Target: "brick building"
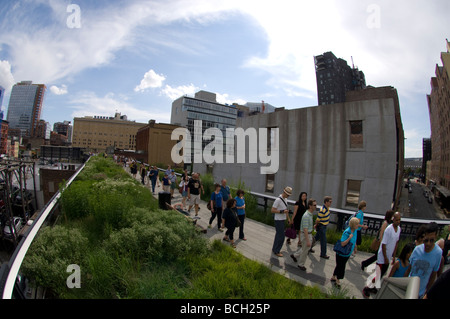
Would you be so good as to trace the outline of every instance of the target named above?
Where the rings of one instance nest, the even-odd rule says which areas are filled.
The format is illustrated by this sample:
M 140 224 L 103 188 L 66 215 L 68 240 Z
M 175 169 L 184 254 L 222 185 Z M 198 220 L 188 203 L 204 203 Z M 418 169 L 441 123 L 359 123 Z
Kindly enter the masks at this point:
M 435 72 L 436 76 L 431 78 L 431 92 L 427 97 L 430 118 L 431 130 L 431 167 L 429 181 L 435 184 L 435 195 L 440 201 L 442 206 L 450 208 L 450 115 L 450 83 L 449 79 L 450 71 L 450 44 L 447 39 L 447 52 L 442 52 L 441 55 L 442 66 L 436 65 Z
M 144 126 L 137 132 L 136 145 L 136 150 L 138 154 L 143 154 L 144 162 L 151 164 L 157 164 L 174 165 L 174 164 L 171 158 L 171 154 L 172 148 L 176 145 L 177 141 L 171 140 L 172 131 L 181 126 L 169 124 L 157 124 L 154 120 L 150 120 L 148 125 Z

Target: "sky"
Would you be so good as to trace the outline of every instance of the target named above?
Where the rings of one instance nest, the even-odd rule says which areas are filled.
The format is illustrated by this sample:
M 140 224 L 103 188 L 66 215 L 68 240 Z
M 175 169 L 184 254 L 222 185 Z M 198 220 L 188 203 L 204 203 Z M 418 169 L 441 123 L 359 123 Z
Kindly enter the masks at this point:
M 439 54 L 446 50 L 446 38 L 450 38 L 450 1 L 446 0 L 379 0 L 327 0 L 311 1 L 289 0 L 157 0 L 153 1 L 137 0 L 72 0 L 2 0 L 0 11 L 0 85 L 7 89 L 2 108 L 6 115 L 12 85 L 23 80 L 47 85 L 42 118 L 51 124 L 84 116 L 112 116 L 118 112 L 137 122 L 146 123 L 151 119 L 169 124 L 172 101 L 185 94 L 192 96 L 199 90 L 215 92 L 220 103 L 265 102 L 275 106 L 291 109 L 318 105 L 314 57 L 328 51 L 352 63 L 365 73 L 366 83 L 373 86 L 394 86 L 398 91 L 405 137 L 405 157 L 422 157 L 422 138 L 430 136 L 431 132 L 426 95 L 431 92 L 430 82 L 437 64 L 442 65 Z

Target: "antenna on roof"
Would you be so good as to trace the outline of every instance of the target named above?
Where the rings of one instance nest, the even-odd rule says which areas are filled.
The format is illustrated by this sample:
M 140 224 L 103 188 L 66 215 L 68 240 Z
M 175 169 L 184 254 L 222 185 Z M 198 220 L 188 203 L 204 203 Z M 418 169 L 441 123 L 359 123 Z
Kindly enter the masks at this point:
M 353 69 L 355 69 L 354 60 L 353 61 L 353 56 L 351 56 L 352 64 Z

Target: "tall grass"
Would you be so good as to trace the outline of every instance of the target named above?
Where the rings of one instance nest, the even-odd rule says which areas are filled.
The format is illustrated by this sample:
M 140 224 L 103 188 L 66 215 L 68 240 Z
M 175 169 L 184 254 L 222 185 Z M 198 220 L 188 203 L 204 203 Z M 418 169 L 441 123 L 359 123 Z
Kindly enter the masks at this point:
M 231 298 L 238 299 L 243 299 L 247 298 L 256 299 L 318 299 L 327 297 L 316 287 L 307 287 L 286 278 L 272 271 L 264 265 L 247 259 L 235 251 L 227 245 L 223 245 L 219 240 L 212 243 L 212 252 L 207 258 L 199 259 L 191 259 L 190 266 L 193 273 L 190 285 L 186 288 L 182 290 L 181 296 L 186 298 L 223 299 Z
M 219 242 L 209 243 L 182 214 L 174 211 L 162 211 L 148 189 L 139 184 L 109 159 L 98 157 L 92 159 L 80 176 L 70 187 L 64 189 L 61 199 L 63 217 L 60 225 L 44 228 L 33 244 L 25 259 L 22 271 L 37 286 L 44 287 L 56 298 L 94 298 L 98 299 L 129 298 L 141 299 L 146 298 L 319 298 L 326 297 L 316 288 L 305 287 L 273 272 L 259 263 L 251 261 Z M 68 289 L 66 285 L 67 266 L 71 264 L 77 264 L 81 267 L 82 289 Z M 208 176 L 201 177 L 209 192 L 209 185 L 213 184 Z M 255 205 L 249 196 L 247 207 Z

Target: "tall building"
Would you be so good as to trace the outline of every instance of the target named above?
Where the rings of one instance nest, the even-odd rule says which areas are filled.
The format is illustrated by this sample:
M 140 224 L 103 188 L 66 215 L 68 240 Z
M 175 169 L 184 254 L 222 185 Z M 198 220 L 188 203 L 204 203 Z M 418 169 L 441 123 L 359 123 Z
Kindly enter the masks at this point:
M 4 114 L 2 108 L 2 104 L 3 102 L 5 89 L 1 86 L 0 87 L 0 154 L 6 154 L 7 149 L 7 145 L 8 129 L 9 124 L 8 122 L 3 120 L 4 116 Z
M 202 134 L 209 128 L 217 128 L 222 131 L 222 136 L 226 138 L 223 140 L 224 146 L 224 153 L 231 151 L 226 149 L 227 128 L 235 128 L 238 109 L 233 105 L 224 105 L 217 102 L 216 98 L 216 94 L 205 91 L 200 91 L 196 93 L 194 97 L 183 96 L 174 101 L 172 105 L 171 124 L 187 128 L 193 138 L 195 138 L 194 121 L 201 120 L 202 124 L 201 132 L 196 132 Z M 192 142 L 192 158 L 202 152 L 202 151 L 210 142 L 202 139 L 201 143 L 201 149 L 195 145 L 200 145 L 199 143 Z
M 322 105 L 338 103 L 342 103 L 346 101 L 346 93 L 353 90 L 364 89 L 366 85 L 364 73 L 353 66 L 351 68 L 347 63 L 347 61 L 337 57 L 331 52 L 326 52 L 322 54 L 314 57 L 315 61 L 318 98 L 318 105 Z
M 122 116 L 120 113 L 116 113 L 114 117 L 105 117 L 101 116 L 78 118 L 74 119 L 72 146 L 83 148 L 95 153 L 98 152 L 105 152 L 109 148 L 128 150 L 135 150 L 136 146 L 136 137 L 138 130 L 146 125 L 145 123 L 137 123 L 134 121 L 128 121 L 126 116 Z
M 436 198 L 440 201 L 442 207 L 450 208 L 450 82 L 449 78 L 450 72 L 450 44 L 447 39 L 447 52 L 442 52 L 441 55 L 442 66 L 436 65 L 435 72 L 436 76 L 431 78 L 431 92 L 427 97 L 430 118 L 431 130 L 431 144 L 432 148 L 431 159 L 431 175 L 428 179 L 435 185 L 434 190 Z
M 0 87 L 0 110 L 1 110 L 4 97 L 5 90 L 1 85 Z
M 44 97 L 46 86 L 42 84 L 33 84 L 32 81 L 24 81 L 14 85 L 11 93 L 7 118 L 11 129 L 20 129 L 22 136 L 35 136 L 43 106 Z

